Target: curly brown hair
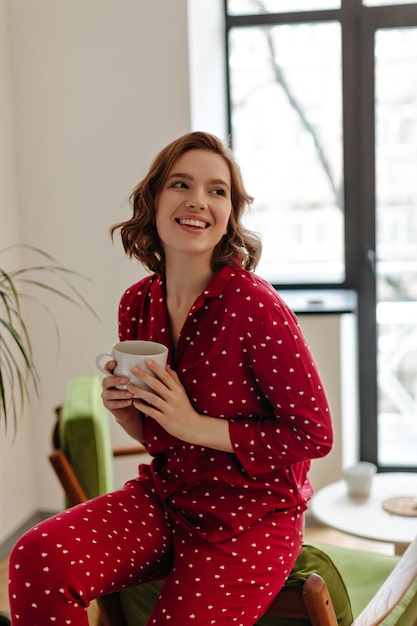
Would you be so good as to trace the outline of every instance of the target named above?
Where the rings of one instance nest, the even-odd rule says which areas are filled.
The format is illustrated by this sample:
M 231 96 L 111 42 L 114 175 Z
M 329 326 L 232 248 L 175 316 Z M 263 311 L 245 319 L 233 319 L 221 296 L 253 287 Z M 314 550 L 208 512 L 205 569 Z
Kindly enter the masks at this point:
M 243 226 L 241 220 L 244 212 L 253 199 L 245 190 L 239 168 L 230 149 L 215 136 L 204 132 L 190 132 L 176 139 L 159 152 L 152 163 L 146 177 L 135 187 L 129 199 L 134 213 L 129 220 L 113 225 L 110 231 L 113 239 L 115 231 L 119 229 L 125 252 L 128 256 L 137 258 L 150 270 L 159 274 L 163 273 L 165 268 L 165 254 L 155 224 L 155 198 L 162 189 L 175 162 L 183 154 L 192 149 L 209 150 L 223 157 L 229 168 L 231 179 L 231 197 L 232 209 L 226 233 L 214 249 L 211 264 L 214 272 L 224 265 L 236 266 L 251 270 L 255 268 L 260 258 L 262 248 L 260 237 Z

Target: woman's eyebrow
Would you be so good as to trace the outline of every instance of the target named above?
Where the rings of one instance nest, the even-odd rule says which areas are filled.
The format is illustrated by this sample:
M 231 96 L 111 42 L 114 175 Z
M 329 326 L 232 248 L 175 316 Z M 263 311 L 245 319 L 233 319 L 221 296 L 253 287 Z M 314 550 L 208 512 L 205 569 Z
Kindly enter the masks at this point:
M 214 180 L 209 180 L 210 184 L 218 184 L 223 186 L 227 188 L 231 187 L 230 186 L 227 182 L 222 179 L 212 179 Z
M 167 181 L 168 179 L 168 181 L 172 179 L 179 178 L 185 179 L 191 181 L 193 180 L 193 177 L 189 174 L 181 172 L 174 172 L 169 175 Z M 208 181 L 210 185 L 211 184 L 216 184 L 224 186 L 227 188 L 231 187 L 230 186 L 227 182 L 222 179 L 213 179 Z
M 192 180 L 194 178 L 188 174 L 180 172 L 175 172 L 169 175 L 167 180 L 170 180 L 174 178 L 184 178 L 188 180 Z

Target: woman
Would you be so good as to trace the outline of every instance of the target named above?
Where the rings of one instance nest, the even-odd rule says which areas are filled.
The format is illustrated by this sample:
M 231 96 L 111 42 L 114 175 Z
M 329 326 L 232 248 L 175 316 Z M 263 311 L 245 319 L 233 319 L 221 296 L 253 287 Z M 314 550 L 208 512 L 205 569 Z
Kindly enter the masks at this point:
M 159 153 L 145 178 L 132 193 L 133 217 L 111 230 L 120 229 L 125 252 L 141 261 L 152 273 L 123 293 L 119 310 L 119 339 L 141 339 L 160 342 L 169 347 L 169 362 L 166 370 L 151 360 L 147 364 L 154 377 L 137 367 L 131 371 L 149 386 L 149 392 L 127 383 L 126 378 L 112 375 L 116 363 L 107 363 L 109 374 L 103 381 L 103 402 L 130 436 L 144 443 L 154 460 L 122 489 L 64 513 L 30 531 L 15 548 L 11 562 L 11 600 L 13 625 L 43 626 L 57 619 L 59 624 L 87 625 L 84 608 L 97 595 L 166 576 L 166 581 L 148 624 L 254 625 L 286 580 L 301 549 L 305 510 L 312 491 L 307 475 L 310 460 L 328 453 L 332 444 L 331 420 L 325 394 L 313 359 L 295 317 L 270 285 L 252 273 L 260 253 L 260 240 L 241 225 L 242 214 L 251 199 L 245 192 L 238 169 L 229 150 L 215 137 L 197 131 L 178 138 Z

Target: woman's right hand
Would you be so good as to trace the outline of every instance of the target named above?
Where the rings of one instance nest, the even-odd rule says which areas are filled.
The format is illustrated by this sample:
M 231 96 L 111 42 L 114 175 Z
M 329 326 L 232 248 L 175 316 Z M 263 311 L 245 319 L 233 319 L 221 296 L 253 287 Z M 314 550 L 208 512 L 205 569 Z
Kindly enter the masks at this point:
M 119 376 L 112 374 L 117 364 L 115 360 L 111 360 L 106 363 L 105 368 L 109 373 L 109 376 L 104 377 L 102 381 L 102 392 L 101 396 L 105 407 L 113 414 L 117 422 L 124 427 L 135 417 L 142 422 L 141 415 L 133 405 L 133 394 L 125 389 L 119 389 L 116 387 L 126 385 L 130 380 L 125 376 Z

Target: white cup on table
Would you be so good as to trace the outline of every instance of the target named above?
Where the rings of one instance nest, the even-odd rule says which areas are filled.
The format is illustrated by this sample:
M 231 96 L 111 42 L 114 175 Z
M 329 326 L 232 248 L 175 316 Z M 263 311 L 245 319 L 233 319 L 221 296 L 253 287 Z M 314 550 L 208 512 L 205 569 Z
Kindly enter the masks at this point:
M 377 468 L 373 463 L 367 462 L 359 462 L 343 470 L 343 476 L 347 484 L 348 495 L 354 497 L 369 497 L 371 490 L 373 477 L 376 472 Z

